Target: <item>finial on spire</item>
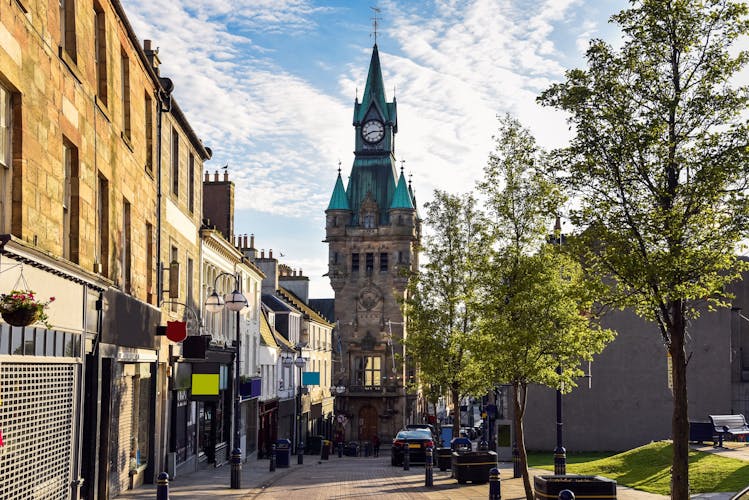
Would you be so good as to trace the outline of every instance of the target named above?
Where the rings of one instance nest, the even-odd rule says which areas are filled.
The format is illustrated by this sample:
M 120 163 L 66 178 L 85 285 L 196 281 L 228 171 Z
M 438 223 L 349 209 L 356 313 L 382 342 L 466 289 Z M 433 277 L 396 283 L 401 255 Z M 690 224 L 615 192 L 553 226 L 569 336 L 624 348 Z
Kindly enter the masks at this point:
M 340 176 L 341 170 L 341 162 L 339 158 L 338 165 L 338 173 Z
M 401 174 L 403 174 L 404 170 L 404 165 L 406 160 L 404 159 L 400 161 L 401 163 Z
M 373 12 L 373 17 L 371 18 L 373 22 L 373 32 L 375 46 L 377 43 L 377 34 L 378 24 L 381 19 L 379 16 L 381 9 L 376 6 L 370 6 L 370 8 Z
M 412 182 L 412 178 L 413 174 L 411 173 L 409 173 L 409 181 L 408 179 L 409 187 L 410 187 Z

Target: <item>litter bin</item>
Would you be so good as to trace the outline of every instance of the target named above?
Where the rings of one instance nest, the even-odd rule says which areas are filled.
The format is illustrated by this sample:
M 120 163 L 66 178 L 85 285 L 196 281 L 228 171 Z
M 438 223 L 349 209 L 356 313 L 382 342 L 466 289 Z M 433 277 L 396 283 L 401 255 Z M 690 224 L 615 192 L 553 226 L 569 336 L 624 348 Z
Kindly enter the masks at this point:
M 330 453 L 331 441 L 329 440 L 322 440 L 321 453 L 321 460 L 328 460 L 329 458 Z
M 495 452 L 491 451 L 469 451 L 465 452 L 453 452 L 451 468 L 452 472 L 458 483 L 463 484 L 470 480 L 473 484 L 489 482 L 489 474 L 491 469 L 497 466 L 497 456 Z
M 441 447 L 436 449 L 437 464 L 440 471 L 444 471 L 451 468 L 452 452 L 451 448 Z
M 275 442 L 276 448 L 276 468 L 287 468 L 290 466 L 291 446 L 291 441 L 287 439 L 279 439 Z
M 460 453 L 464 452 L 468 452 L 472 451 L 472 443 L 468 438 L 464 437 L 459 437 L 451 439 L 451 447 L 452 451 Z
M 359 445 L 356 441 L 352 441 L 348 443 L 344 449 L 344 455 L 349 456 L 357 457 L 359 454 Z
M 322 441 L 324 440 L 324 436 L 320 435 L 313 435 L 308 437 L 306 446 L 305 451 L 306 454 L 310 454 L 315 455 L 322 453 L 321 452 Z

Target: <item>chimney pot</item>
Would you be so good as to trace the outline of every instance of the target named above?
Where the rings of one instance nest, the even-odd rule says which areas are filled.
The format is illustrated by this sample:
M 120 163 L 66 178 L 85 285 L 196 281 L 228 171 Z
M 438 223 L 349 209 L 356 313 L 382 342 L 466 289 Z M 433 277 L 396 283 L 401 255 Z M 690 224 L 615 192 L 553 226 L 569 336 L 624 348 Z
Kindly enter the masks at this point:
M 210 176 L 209 171 L 206 170 L 205 173 L 204 178 L 204 182 L 210 182 Z
M 272 259 L 273 257 L 273 253 L 272 249 L 269 249 L 269 259 Z
M 219 174 L 217 170 L 214 173 L 214 182 L 218 182 L 219 180 Z
M 264 249 L 261 249 L 261 259 L 264 259 Z
M 223 179 L 226 183 L 227 182 L 229 181 L 228 170 L 225 170 L 224 173 Z
M 253 232 L 250 236 L 250 248 L 254 249 L 255 237 Z
M 246 234 L 245 234 L 243 238 L 243 248 L 248 248 L 248 238 Z

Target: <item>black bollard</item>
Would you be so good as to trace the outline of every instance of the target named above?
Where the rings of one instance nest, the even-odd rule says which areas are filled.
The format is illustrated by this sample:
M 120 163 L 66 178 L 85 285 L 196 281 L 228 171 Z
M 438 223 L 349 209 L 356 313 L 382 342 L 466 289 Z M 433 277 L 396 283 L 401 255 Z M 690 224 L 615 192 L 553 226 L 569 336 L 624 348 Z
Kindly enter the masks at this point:
M 338 458 L 342 458 L 343 454 L 343 444 L 340 440 L 338 443 Z
M 554 456 L 554 475 L 566 475 L 566 450 L 563 446 L 555 449 Z
M 241 450 L 238 448 L 234 448 L 236 449 L 232 450 L 230 462 L 231 462 L 231 489 L 241 489 L 241 472 L 242 468 L 241 463 Z
M 406 441 L 403 457 L 403 470 L 410 470 L 410 450 L 408 446 L 408 443 Z
M 276 469 L 276 448 L 275 444 L 271 445 L 270 459 L 269 470 L 270 472 L 274 472 Z
M 495 467 L 490 470 L 489 475 L 489 500 L 501 500 L 501 486 L 500 473 L 498 468 Z
M 513 443 L 512 455 L 513 461 L 513 478 L 517 478 L 521 477 L 522 473 L 521 468 L 520 454 L 517 445 L 517 443 Z
M 303 459 L 304 447 L 303 442 L 298 443 L 297 452 L 298 461 L 297 459 L 298 466 L 303 464 Z
M 559 492 L 558 499 L 561 500 L 575 500 L 575 494 L 570 490 L 566 489 Z
M 433 487 L 433 447 L 427 447 L 426 450 L 425 475 L 425 487 Z
M 157 494 L 156 496 L 157 500 L 169 500 L 169 475 L 165 472 L 161 472 L 157 477 Z

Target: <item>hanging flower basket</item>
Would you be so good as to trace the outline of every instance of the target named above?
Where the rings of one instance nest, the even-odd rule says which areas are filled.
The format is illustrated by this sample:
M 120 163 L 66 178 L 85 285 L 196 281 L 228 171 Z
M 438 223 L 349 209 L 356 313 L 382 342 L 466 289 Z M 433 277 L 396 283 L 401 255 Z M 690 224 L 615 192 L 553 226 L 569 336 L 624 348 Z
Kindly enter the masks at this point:
M 13 326 L 22 327 L 30 325 L 36 322 L 38 319 L 39 314 L 37 308 L 19 308 L 14 310 L 1 312 L 2 317 L 5 322 Z
M 6 294 L 0 294 L 0 314 L 5 322 L 11 325 L 21 327 L 27 326 L 37 322 L 41 323 L 49 328 L 48 317 L 45 310 L 48 306 L 56 298 L 52 297 L 48 301 L 44 302 L 37 300 L 33 291 L 23 290 L 13 290 Z

